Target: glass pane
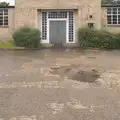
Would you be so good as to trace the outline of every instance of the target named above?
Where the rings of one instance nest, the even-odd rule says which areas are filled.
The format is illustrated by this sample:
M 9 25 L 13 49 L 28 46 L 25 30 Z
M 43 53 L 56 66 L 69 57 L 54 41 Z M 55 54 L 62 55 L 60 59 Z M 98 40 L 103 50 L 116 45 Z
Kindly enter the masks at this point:
M 0 25 L 3 25 L 3 17 L 0 17 Z
M 48 14 L 48 18 L 67 18 L 67 12 L 49 12 Z
M 118 24 L 120 24 L 120 15 L 118 15 Z
M 111 24 L 112 24 L 112 21 L 109 21 L 106 23 Z
M 0 16 L 0 20 L 3 20 L 3 16 Z
M 4 20 L 0 19 L 0 25 L 3 25 L 3 21 Z
M 8 25 L 8 21 L 4 21 L 4 25 Z
M 47 39 L 47 12 L 42 12 L 42 39 L 45 40 Z
M 4 15 L 8 15 L 8 9 L 4 9 Z
M 112 24 L 112 20 L 111 22 L 112 17 L 111 16 L 107 16 L 107 20 L 108 24 Z
M 112 13 L 112 9 L 110 8 L 107 9 L 107 14 L 111 14 Z
M 3 15 L 3 10 L 0 10 L 0 15 Z
M 120 8 L 118 8 L 118 14 L 120 14 Z
M 5 15 L 4 20 L 8 20 L 8 16 L 6 16 Z
M 117 24 L 117 21 L 113 21 L 113 24 Z
M 113 15 L 113 21 L 117 20 L 117 15 Z
M 74 25 L 73 22 L 74 24 L 73 20 L 74 22 L 73 16 L 74 16 L 73 12 L 69 12 L 69 42 L 72 42 L 74 38 Z
M 117 24 L 117 15 L 113 15 L 113 24 Z
M 113 8 L 113 14 L 117 14 L 117 8 Z

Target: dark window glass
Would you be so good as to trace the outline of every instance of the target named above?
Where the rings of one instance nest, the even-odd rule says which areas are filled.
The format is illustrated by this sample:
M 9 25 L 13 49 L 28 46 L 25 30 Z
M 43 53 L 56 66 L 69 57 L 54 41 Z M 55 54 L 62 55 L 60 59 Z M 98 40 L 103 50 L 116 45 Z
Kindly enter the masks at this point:
M 113 14 L 117 14 L 117 8 L 113 8 Z
M 3 15 L 3 10 L 0 10 L 0 15 Z
M 118 24 L 120 24 L 120 15 L 118 15 Z
M 113 24 L 117 24 L 117 15 L 113 15 Z
M 4 26 L 8 25 L 8 9 L 0 9 L 0 26 Z
M 120 24 L 120 8 L 108 8 L 107 11 L 107 23 L 110 24 Z
M 107 9 L 107 14 L 111 14 L 112 13 L 112 9 L 110 8 Z
M 94 26 L 94 24 L 92 23 L 88 23 L 88 27 L 91 28 L 95 27 Z
M 6 16 L 5 15 L 4 20 L 8 20 L 8 16 Z
M 4 20 L 0 19 L 0 25 L 3 25 L 3 21 Z
M 8 15 L 8 9 L 5 9 L 4 11 L 4 15 Z
M 112 17 L 110 15 L 108 16 L 107 17 L 108 24 L 112 24 L 112 19 L 111 21 Z
M 118 8 L 118 14 L 120 14 L 120 8 Z

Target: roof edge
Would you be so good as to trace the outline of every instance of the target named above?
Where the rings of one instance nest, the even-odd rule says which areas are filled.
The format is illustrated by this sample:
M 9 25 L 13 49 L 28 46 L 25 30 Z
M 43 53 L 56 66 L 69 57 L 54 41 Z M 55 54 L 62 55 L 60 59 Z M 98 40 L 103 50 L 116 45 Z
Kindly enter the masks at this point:
M 0 8 L 15 8 L 15 6 L 0 6 Z
M 100 7 L 120 7 L 120 4 L 105 4 L 107 5 L 103 5 Z

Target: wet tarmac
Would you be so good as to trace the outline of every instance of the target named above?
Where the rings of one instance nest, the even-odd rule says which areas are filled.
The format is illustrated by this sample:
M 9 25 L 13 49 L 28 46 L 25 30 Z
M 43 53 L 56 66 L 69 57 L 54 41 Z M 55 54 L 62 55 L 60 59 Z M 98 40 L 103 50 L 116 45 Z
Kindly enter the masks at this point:
M 26 50 L 8 51 L 6 50 L 0 51 L 0 120 L 120 120 L 120 51 L 108 51 L 86 50 L 51 50 L 34 50 L 30 51 Z

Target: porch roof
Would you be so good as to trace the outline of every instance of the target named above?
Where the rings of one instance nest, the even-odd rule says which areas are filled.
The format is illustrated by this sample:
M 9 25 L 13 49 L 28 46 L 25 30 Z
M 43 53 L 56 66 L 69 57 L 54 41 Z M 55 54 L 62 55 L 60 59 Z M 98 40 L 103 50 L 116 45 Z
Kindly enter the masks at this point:
M 120 7 L 120 4 L 105 4 L 107 5 L 102 5 L 102 7 Z
M 15 6 L 0 6 L 0 8 L 15 8 Z

